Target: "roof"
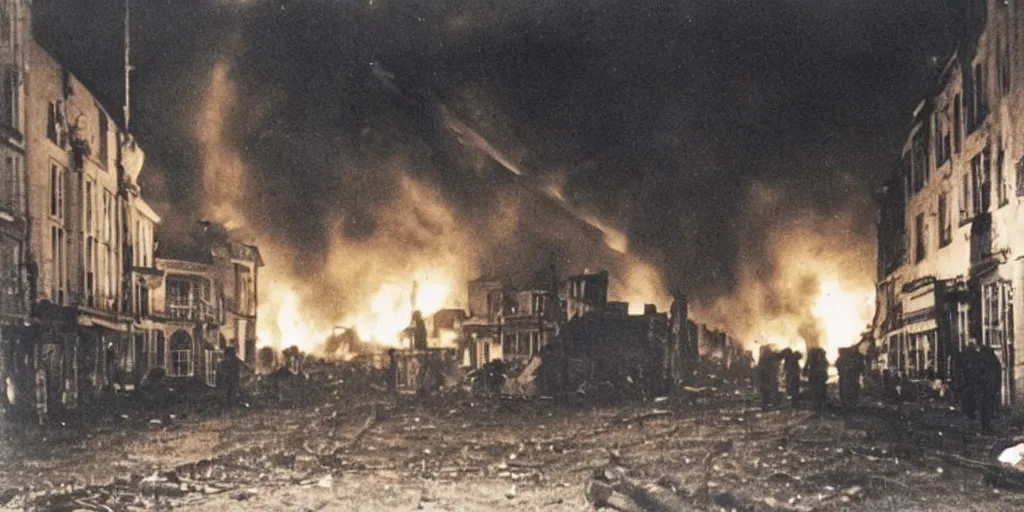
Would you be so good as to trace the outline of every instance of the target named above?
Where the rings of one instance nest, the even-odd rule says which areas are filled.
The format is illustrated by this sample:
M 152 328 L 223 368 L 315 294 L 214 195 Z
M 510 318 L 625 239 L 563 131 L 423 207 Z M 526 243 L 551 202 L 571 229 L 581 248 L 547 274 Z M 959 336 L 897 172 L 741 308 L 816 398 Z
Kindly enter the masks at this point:
M 194 230 L 184 233 L 177 231 L 172 232 L 167 225 L 159 224 L 156 227 L 156 238 L 159 242 L 155 252 L 155 258 L 209 263 L 213 261 L 211 252 L 202 239 Z
M 158 214 L 154 211 L 142 197 L 139 197 L 134 200 L 136 208 L 141 214 L 145 216 L 151 220 L 155 223 L 159 223 L 161 219 Z

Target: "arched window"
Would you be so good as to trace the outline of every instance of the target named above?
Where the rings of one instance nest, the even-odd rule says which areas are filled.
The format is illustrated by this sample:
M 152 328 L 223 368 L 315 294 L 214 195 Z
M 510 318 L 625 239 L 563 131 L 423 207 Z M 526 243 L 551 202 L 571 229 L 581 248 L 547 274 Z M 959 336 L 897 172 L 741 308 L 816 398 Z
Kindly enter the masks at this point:
M 184 377 L 193 375 L 194 371 L 192 352 L 192 337 L 187 331 L 179 330 L 172 334 L 170 341 L 170 353 L 171 357 L 169 374 L 172 376 Z

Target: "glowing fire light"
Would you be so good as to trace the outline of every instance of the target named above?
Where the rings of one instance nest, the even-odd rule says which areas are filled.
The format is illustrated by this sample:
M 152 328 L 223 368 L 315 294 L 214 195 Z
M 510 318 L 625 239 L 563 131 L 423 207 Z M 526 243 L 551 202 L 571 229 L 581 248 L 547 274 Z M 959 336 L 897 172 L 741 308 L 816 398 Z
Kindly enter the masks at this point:
M 300 299 L 294 291 L 282 284 L 271 288 L 267 294 L 261 307 L 261 312 L 272 311 L 276 310 L 277 314 L 273 318 L 272 322 L 260 322 L 258 336 L 262 344 L 283 348 L 295 346 L 304 351 L 312 350 L 325 340 L 331 333 L 331 328 L 319 328 L 302 315 L 300 311 Z
M 399 346 L 403 331 L 409 326 L 413 311 L 410 284 L 406 283 L 385 283 L 371 300 L 367 311 L 351 316 L 344 324 L 353 325 L 361 339 L 389 346 Z M 425 318 L 437 312 L 445 306 L 451 291 L 448 285 L 438 282 L 422 282 L 416 287 L 415 306 Z
M 830 360 L 834 361 L 837 356 L 839 348 L 853 345 L 860 340 L 860 335 L 871 321 L 874 298 L 874 290 L 853 290 L 845 289 L 834 279 L 826 279 L 821 282 L 819 294 L 812 309 L 812 314 L 821 324 L 822 330 L 820 343 L 827 353 Z

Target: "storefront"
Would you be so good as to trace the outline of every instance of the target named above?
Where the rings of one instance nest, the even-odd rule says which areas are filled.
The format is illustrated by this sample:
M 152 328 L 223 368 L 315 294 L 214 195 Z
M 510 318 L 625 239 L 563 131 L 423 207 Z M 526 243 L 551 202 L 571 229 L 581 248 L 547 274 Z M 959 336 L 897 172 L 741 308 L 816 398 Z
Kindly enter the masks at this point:
M 904 287 L 903 304 L 903 334 L 898 352 L 900 373 L 914 379 L 935 379 L 939 369 L 938 333 L 939 329 L 936 295 L 936 284 L 934 280 L 928 279 L 910 283 Z

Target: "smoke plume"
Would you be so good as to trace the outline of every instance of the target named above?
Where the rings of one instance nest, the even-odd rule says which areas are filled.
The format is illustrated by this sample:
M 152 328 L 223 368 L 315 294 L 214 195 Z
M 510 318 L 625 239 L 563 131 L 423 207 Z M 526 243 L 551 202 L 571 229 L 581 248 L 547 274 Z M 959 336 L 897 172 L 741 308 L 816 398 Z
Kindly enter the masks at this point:
M 743 234 L 764 242 L 759 244 L 743 244 L 737 258 L 738 278 L 734 293 L 697 304 L 694 314 L 712 325 L 723 328 L 753 348 L 757 344 L 773 345 L 777 348 L 791 347 L 805 350 L 810 347 L 825 348 L 830 358 L 835 358 L 838 348 L 855 344 L 871 320 L 874 304 L 874 241 L 870 231 L 865 232 L 852 206 L 846 205 L 828 216 L 808 209 L 793 211 L 787 203 L 791 196 L 784 188 L 755 182 L 748 190 L 746 227 Z M 769 214 L 781 210 L 790 214 L 788 220 L 766 224 L 764 218 L 779 218 Z
M 868 0 L 830 3 L 829 9 L 799 1 L 569 2 L 561 0 L 316 2 L 296 0 L 200 1 L 183 10 L 174 2 L 133 3 L 133 125 L 148 157 L 141 184 L 163 218 L 161 246 L 189 243 L 187 233 L 200 215 L 227 223 L 261 247 L 268 265 L 261 279 L 266 318 L 298 338 L 315 338 L 342 322 L 376 324 L 363 313 L 389 309 L 373 318 L 403 316 L 415 281 L 446 281 L 446 304 L 459 305 L 465 278 L 498 273 L 526 283 L 549 282 L 551 275 L 606 267 L 611 273 L 615 298 L 666 305 L 669 290 L 687 294 L 697 320 L 719 325 L 750 342 L 845 344 L 860 331 L 859 299 L 870 287 L 873 272 L 871 184 L 887 176 L 912 108 L 929 83 L 928 58 L 947 54 L 960 9 L 953 0 Z M 107 98 L 121 96 L 120 3 L 97 0 L 38 0 L 34 3 L 38 37 Z M 453 138 L 429 107 L 397 104 L 373 79 L 369 64 L 380 61 L 405 79 L 402 90 L 437 99 L 544 188 L 558 195 L 539 194 L 488 155 Z M 424 304 L 439 289 L 423 284 Z M 835 319 L 830 307 L 850 313 Z

